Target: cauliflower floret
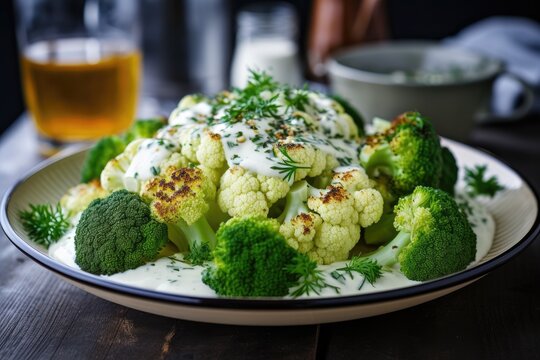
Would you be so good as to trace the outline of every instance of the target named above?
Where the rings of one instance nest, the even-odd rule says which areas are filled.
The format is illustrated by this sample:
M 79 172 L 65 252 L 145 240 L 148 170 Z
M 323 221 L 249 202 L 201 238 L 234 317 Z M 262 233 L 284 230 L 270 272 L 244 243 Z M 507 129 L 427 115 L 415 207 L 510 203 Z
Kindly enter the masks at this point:
M 155 217 L 162 222 L 176 224 L 182 219 L 189 225 L 193 223 L 203 216 L 209 209 L 209 202 L 215 198 L 216 193 L 216 189 L 213 183 L 207 179 L 203 172 L 197 168 L 181 168 L 169 167 L 163 175 L 157 176 L 144 183 L 141 193 L 141 196 L 145 201 L 150 202 L 150 207 Z
M 169 239 L 174 242 L 178 249 L 184 249 L 189 248 L 189 253 L 185 255 L 184 259 L 196 265 L 200 265 L 211 259 L 211 251 L 216 244 L 215 234 L 206 217 L 215 198 L 216 190 L 214 183 L 209 180 L 201 169 L 192 167 L 182 168 L 169 167 L 164 174 L 153 178 L 144 184 L 141 196 L 149 204 L 153 217 L 159 221 L 167 224 L 169 231 Z
M 307 204 L 310 209 L 318 213 L 323 221 L 321 225 L 316 229 L 316 233 L 314 239 L 314 246 L 307 254 L 310 258 L 319 263 L 328 264 L 337 261 L 346 260 L 350 251 L 358 241 L 360 237 L 360 227 L 358 223 L 358 213 L 356 210 L 354 197 L 344 188 L 340 186 L 329 186 L 327 190 L 319 192 L 319 194 L 308 198 Z
M 295 172 L 294 181 L 298 181 L 303 179 L 308 176 L 313 177 L 320 175 L 326 167 L 326 162 L 327 156 L 324 152 L 310 144 L 304 143 L 297 143 L 288 141 L 279 141 L 274 147 L 274 154 L 283 161 L 289 160 L 288 157 L 299 167 Z
M 220 169 L 216 169 L 207 167 L 202 165 L 198 165 L 197 168 L 201 169 L 207 178 L 214 183 L 215 186 L 218 187 L 220 183 L 220 180 L 223 174 L 224 170 Z
M 373 187 L 374 183 L 368 176 L 363 168 L 355 166 L 350 166 L 348 167 L 339 167 L 334 169 L 334 174 L 331 183 L 334 185 L 339 185 L 352 192 L 362 189 L 371 188 Z
M 382 214 L 382 197 L 378 191 L 371 188 L 357 189 L 363 186 L 370 186 L 370 181 L 362 170 L 352 168 L 344 169 L 336 174 L 331 184 L 325 189 L 318 189 L 311 187 L 305 180 L 295 183 L 287 195 L 284 211 L 278 218 L 281 223 L 280 232 L 286 239 L 289 245 L 320 264 L 326 264 L 347 259 L 350 251 L 359 240 L 361 227 L 366 227 L 379 220 Z
M 330 186 L 324 191 L 320 191 L 317 195 L 309 197 L 307 203 L 308 207 L 320 215 L 324 222 L 325 222 L 335 225 L 350 223 L 354 224 L 358 222 L 358 214 L 355 209 L 354 204 L 354 199 L 348 191 L 342 187 L 336 186 Z
M 102 198 L 107 196 L 108 192 L 100 186 L 99 182 L 97 180 L 87 183 L 83 183 L 69 189 L 67 193 L 60 199 L 60 206 L 67 212 L 70 217 L 82 211 L 94 200 L 98 198 Z
M 286 196 L 289 189 L 289 184 L 282 179 L 270 177 L 253 173 L 239 166 L 235 166 L 228 169 L 221 178 L 220 187 L 217 198 L 219 206 L 223 212 L 227 212 L 231 216 L 256 215 L 267 216 L 270 207 L 278 200 Z
M 383 213 L 384 203 L 383 198 L 380 192 L 372 188 L 364 189 L 354 192 L 354 206 L 359 215 L 359 223 L 361 227 L 365 228 L 379 221 Z
M 314 247 L 306 253 L 311 259 L 319 263 L 328 264 L 338 261 L 342 261 L 347 259 L 350 251 L 358 241 L 360 237 L 360 227 L 356 224 L 344 224 L 334 225 L 324 222 L 323 222 L 316 232 L 314 240 Z
M 194 164 L 198 162 L 197 157 L 197 149 L 199 148 L 201 141 L 201 135 L 205 127 L 203 124 L 190 124 L 186 125 L 170 125 L 163 128 L 157 133 L 156 138 L 160 139 L 164 139 L 172 142 L 178 146 L 182 155 L 190 162 Z
M 183 156 L 179 153 L 174 151 L 171 155 L 160 163 L 160 168 L 162 169 L 166 169 L 170 167 L 180 168 L 189 166 L 189 161 Z
M 342 187 L 352 194 L 354 201 L 354 206 L 358 214 L 360 226 L 365 228 L 377 222 L 381 217 L 383 212 L 384 202 L 381 193 L 373 188 L 375 182 L 370 179 L 363 168 L 352 166 L 353 167 L 337 168 L 331 182 L 332 185 Z
M 103 170 L 100 177 L 101 184 L 104 189 L 110 192 L 124 188 L 124 175 L 130 165 L 133 158 L 137 152 L 140 144 L 145 140 L 143 139 L 137 139 L 128 144 L 124 151 L 115 158 L 109 161 Z
M 306 253 L 312 249 L 314 245 L 313 241 L 316 233 L 316 229 L 322 224 L 322 220 L 319 215 L 311 212 L 303 212 L 293 217 L 290 221 L 284 222 L 280 227 L 279 231 L 286 239 L 288 244 L 296 250 L 302 253 Z
M 207 167 L 211 169 L 219 170 L 223 169 L 227 166 L 227 162 L 225 156 L 221 139 L 221 135 L 214 133 L 207 129 L 201 134 L 200 143 L 199 147 L 196 149 L 196 153 L 197 161 L 203 166 Z
M 360 227 L 358 223 L 358 213 L 355 208 L 355 200 L 351 193 L 341 186 L 331 186 L 323 190 L 312 188 L 305 180 L 294 184 L 287 196 L 283 214 L 277 218 L 281 223 L 280 232 L 286 239 L 288 244 L 300 252 L 306 254 L 313 260 L 321 264 L 327 264 L 337 261 L 347 259 L 349 252 L 360 238 Z
M 101 182 L 104 189 L 110 192 L 121 189 L 126 189 L 132 192 L 140 192 L 141 183 L 161 173 L 161 171 L 170 166 L 180 167 L 187 166 L 188 160 L 179 153 L 179 149 L 171 141 L 164 139 L 141 139 L 131 142 L 122 153 L 108 162 L 101 174 Z
M 194 124 L 196 125 L 173 126 L 169 126 L 163 129 L 158 133 L 157 138 L 164 139 L 174 142 L 180 149 L 180 153 L 187 161 L 178 166 L 184 167 L 190 164 L 196 165 L 205 171 L 206 175 L 213 181 L 215 185 L 219 185 L 219 179 L 227 167 L 227 164 L 220 135 L 211 131 L 204 124 Z

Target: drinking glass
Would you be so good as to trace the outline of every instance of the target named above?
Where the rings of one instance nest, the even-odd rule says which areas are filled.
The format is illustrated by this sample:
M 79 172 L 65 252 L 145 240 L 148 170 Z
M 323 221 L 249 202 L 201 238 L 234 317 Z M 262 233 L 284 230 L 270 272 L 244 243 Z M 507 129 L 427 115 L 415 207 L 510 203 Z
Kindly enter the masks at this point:
M 139 50 L 139 1 L 132 0 L 16 0 L 17 25 L 24 92 L 27 106 L 36 126 L 40 141 L 40 150 L 45 156 L 53 153 L 66 144 L 95 139 L 104 135 L 118 133 L 128 128 L 135 116 L 139 84 L 141 56 Z

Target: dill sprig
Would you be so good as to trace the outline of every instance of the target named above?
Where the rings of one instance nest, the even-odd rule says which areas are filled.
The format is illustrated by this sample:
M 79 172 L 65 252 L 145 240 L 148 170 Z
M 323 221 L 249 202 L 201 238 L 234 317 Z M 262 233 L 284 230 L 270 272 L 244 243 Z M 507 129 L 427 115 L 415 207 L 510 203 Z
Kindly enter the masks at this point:
M 190 248 L 189 252 L 184 257 L 184 259 L 193 265 L 203 265 L 204 262 L 212 260 L 212 253 L 210 247 L 206 242 L 201 244 L 193 244 Z
M 467 192 L 470 196 L 475 197 L 481 195 L 486 195 L 492 197 L 498 192 L 505 189 L 500 183 L 499 185 L 498 179 L 494 176 L 486 178 L 487 165 L 477 165 L 473 168 L 465 167 L 465 181 L 467 184 Z
M 243 89 L 242 93 L 257 94 L 265 90 L 271 91 L 275 90 L 279 88 L 279 83 L 273 79 L 271 75 L 270 75 L 264 71 L 258 71 L 253 69 L 249 69 L 250 76 L 249 77 L 247 86 Z
M 267 117 L 276 118 L 278 117 L 279 106 L 276 101 L 280 95 L 278 93 L 269 97 L 262 94 L 266 92 L 272 92 L 280 88 L 279 84 L 267 73 L 250 70 L 250 75 L 248 83 L 244 89 L 237 88 L 233 90 L 234 96 L 223 96 L 217 100 L 217 105 L 225 107 L 224 115 L 221 119 L 222 122 L 233 123 L 244 120 L 248 120 Z
M 301 111 L 305 111 L 305 107 L 309 102 L 309 96 L 308 98 L 309 93 L 306 86 L 304 89 L 292 90 L 290 88 L 286 88 L 284 92 L 285 94 L 285 102 L 288 109 L 296 109 Z
M 292 264 L 287 267 L 287 271 L 295 275 L 299 276 L 298 282 L 296 283 L 297 287 L 289 294 L 294 297 L 298 297 L 302 295 L 309 295 L 312 293 L 319 295 L 323 289 L 328 287 L 334 289 L 339 295 L 340 291 L 339 287 L 334 286 L 327 283 L 324 278 L 323 272 L 317 268 L 317 264 L 306 256 L 300 254 L 295 257 Z
M 359 257 L 356 256 L 351 258 L 351 259 L 344 267 L 334 270 L 330 275 L 336 279 L 342 277 L 341 271 L 348 275 L 352 279 L 354 278 L 353 273 L 354 272 L 361 274 L 364 278 L 366 282 L 367 280 L 372 286 L 382 275 L 382 266 L 372 259 Z
M 283 180 L 289 181 L 294 178 L 295 174 L 298 169 L 309 169 L 312 167 L 305 166 L 301 166 L 294 160 L 290 156 L 284 146 L 278 148 L 281 153 L 285 158 L 278 162 L 277 165 L 272 166 L 271 169 L 276 170 L 281 174 L 284 174 Z
M 19 216 L 21 220 L 24 229 L 31 240 L 48 248 L 52 244 L 59 240 L 65 233 L 68 229 L 70 225 L 65 214 L 63 212 L 60 204 L 53 206 L 49 204 L 37 204 L 39 205 L 30 204 L 30 210 L 24 210 L 19 212 Z

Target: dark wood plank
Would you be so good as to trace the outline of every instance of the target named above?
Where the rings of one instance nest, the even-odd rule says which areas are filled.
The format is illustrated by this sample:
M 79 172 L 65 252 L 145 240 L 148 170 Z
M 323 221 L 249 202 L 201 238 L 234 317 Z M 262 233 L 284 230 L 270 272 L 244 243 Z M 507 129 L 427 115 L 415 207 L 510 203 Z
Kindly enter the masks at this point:
M 540 271 L 537 265 L 540 257 L 540 243 L 536 243 L 533 247 L 514 260 L 475 283 L 446 297 L 409 309 L 377 317 L 337 324 L 323 325 L 321 329 L 321 344 L 322 358 L 337 359 L 363 358 L 368 359 L 454 359 L 458 358 L 475 359 L 531 359 L 538 358 L 540 353 L 540 306 L 540 290 L 537 284 L 540 277 Z
M 315 359 L 317 326 L 264 328 L 216 325 L 177 320 L 148 314 L 110 303 L 88 294 L 64 282 L 20 253 L 3 236 L 0 240 L 0 315 L 0 359 L 44 358 L 65 359 L 82 358 L 95 359 L 136 358 L 156 359 L 164 358 L 209 359 L 223 358 L 238 359 L 254 357 L 292 359 Z

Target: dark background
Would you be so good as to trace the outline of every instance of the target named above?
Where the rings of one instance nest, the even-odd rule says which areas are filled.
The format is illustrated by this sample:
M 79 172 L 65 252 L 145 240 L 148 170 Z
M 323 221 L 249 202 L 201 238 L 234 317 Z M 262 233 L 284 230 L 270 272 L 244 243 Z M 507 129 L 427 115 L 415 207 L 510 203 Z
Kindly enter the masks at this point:
M 400 39 L 422 38 L 427 39 L 439 39 L 453 35 L 464 27 L 489 16 L 523 16 L 540 21 L 540 12 L 533 10 L 533 0 L 441 0 L 437 1 L 427 0 L 387 0 L 387 9 L 391 34 L 391 38 Z M 13 5 L 12 0 L 2 0 L 0 4 L 0 133 L 10 125 L 24 109 L 20 83 L 14 23 Z M 306 30 L 309 25 L 309 16 L 311 8 L 311 0 L 289 0 L 297 9 L 300 16 L 300 46 L 304 49 Z M 228 10 L 226 15 L 232 29 L 234 25 L 233 19 L 239 8 L 248 3 L 257 2 L 253 0 L 224 0 Z M 234 35 L 231 39 L 231 49 L 234 41 Z M 180 0 L 156 0 L 160 1 L 182 1 Z

